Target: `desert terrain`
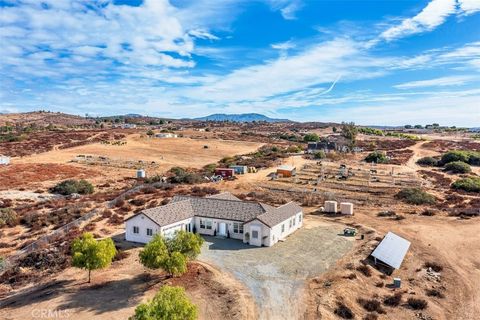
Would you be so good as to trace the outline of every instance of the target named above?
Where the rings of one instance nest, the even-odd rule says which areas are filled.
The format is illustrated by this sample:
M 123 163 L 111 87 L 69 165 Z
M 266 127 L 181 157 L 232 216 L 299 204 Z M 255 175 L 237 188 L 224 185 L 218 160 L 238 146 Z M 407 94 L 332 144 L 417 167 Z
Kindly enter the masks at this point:
M 471 172 L 460 174 L 450 172 L 439 166 L 422 166 L 418 161 L 425 157 L 439 158 L 450 150 L 480 151 L 480 144 L 464 132 L 429 132 L 414 139 L 408 136 L 375 136 L 359 133 L 356 142 L 361 149 L 357 152 L 333 152 L 318 159 L 304 152 L 306 144 L 301 138 L 307 133 L 315 133 L 322 137 L 332 136 L 332 128 L 323 124 L 249 124 L 180 122 L 167 124 L 162 127 L 147 125 L 133 129 L 63 127 L 66 139 L 63 145 L 50 142 L 51 149 L 19 153 L 23 148 L 8 143 L 28 144 L 29 136 L 22 141 L 0 143 L 0 150 L 13 152 L 10 165 L 0 166 L 0 207 L 15 212 L 16 221 L 1 227 L 0 254 L 6 261 L 0 284 L 0 317 L 7 319 L 34 319 L 36 310 L 61 310 L 74 319 L 127 319 L 138 304 L 151 297 L 165 283 L 184 287 L 190 300 L 199 307 L 199 319 L 348 319 L 339 310 L 346 308 L 358 319 L 474 319 L 480 312 L 480 272 L 479 193 L 454 189 L 451 184 L 460 179 L 478 177 L 480 166 L 471 165 Z M 274 247 L 253 249 L 240 247 L 229 239 L 206 238 L 205 246 L 197 260 L 189 264 L 188 273 L 169 279 L 163 272 L 146 270 L 137 260 L 140 247 L 124 241 L 124 220 L 142 210 L 164 204 L 177 194 L 202 196 L 227 191 L 240 198 L 278 206 L 292 200 L 301 205 L 305 215 L 304 227 Z M 84 271 L 71 267 L 69 246 L 73 238 L 88 230 L 98 239 L 111 238 L 121 253 L 109 268 L 93 272 L 93 283 L 86 284 Z M 203 167 L 213 164 L 220 167 L 234 162 L 255 166 L 259 171 L 216 182 L 201 179 L 192 183 L 173 180 L 167 183 L 134 178 L 139 167 L 146 168 L 147 177 L 164 176 L 168 181 L 174 177 L 170 167 L 181 167 L 192 174 L 205 175 Z M 377 269 L 368 256 L 389 230 L 410 241 L 411 247 L 400 269 L 389 275 Z M 96 188 L 92 194 L 69 196 L 55 194 L 50 188 L 67 179 L 86 179 Z M 325 199 L 354 203 L 354 216 L 333 215 L 322 211 Z M 433 197 L 431 203 L 411 204 L 397 196 L 403 189 L 420 189 Z M 161 131 L 167 125 L 178 129 L 179 138 L 148 138 L 147 130 Z M 280 163 L 295 166 L 298 173 L 293 177 L 271 177 Z M 384 163 L 366 163 L 365 158 L 374 151 L 383 152 L 389 159 Z M 54 140 L 55 132 L 32 133 L 32 141 Z M 407 302 L 411 298 L 426 301 L 424 308 L 416 310 Z M 358 229 L 356 237 L 344 237 L 342 231 L 346 226 Z M 389 304 L 383 301 L 396 294 L 402 294 L 397 303 Z M 401 288 L 392 288 L 393 278 L 401 278 Z M 342 177 L 342 166 L 348 169 L 347 177 Z M 78 159 L 79 154 L 96 160 Z

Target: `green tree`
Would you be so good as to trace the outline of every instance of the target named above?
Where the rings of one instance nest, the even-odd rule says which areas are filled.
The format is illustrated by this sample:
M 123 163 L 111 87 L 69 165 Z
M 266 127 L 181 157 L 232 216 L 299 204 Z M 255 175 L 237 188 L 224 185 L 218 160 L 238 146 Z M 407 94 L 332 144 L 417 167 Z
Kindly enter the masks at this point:
M 387 163 L 388 161 L 388 160 L 387 156 L 383 153 L 379 151 L 375 151 L 371 153 L 365 158 L 365 160 L 366 162 L 371 163 Z
M 333 134 L 334 132 L 335 134 L 338 130 L 337 127 L 333 126 L 335 127 L 332 127 Z
M 91 278 L 91 271 L 108 267 L 111 264 L 112 260 L 116 254 L 115 246 L 111 238 L 97 241 L 91 233 L 85 233 L 80 237 L 75 239 L 72 243 L 72 266 L 88 270 L 88 281 L 90 284 Z
M 322 159 L 326 158 L 326 155 L 324 151 L 322 150 L 320 151 L 318 151 L 314 153 L 314 158 L 317 159 Z
M 450 162 L 445 165 L 444 167 L 446 172 L 458 173 L 463 174 L 471 172 L 471 168 L 467 163 L 460 161 L 453 161 L 455 162 Z
M 319 138 L 318 134 L 314 133 L 309 133 L 305 134 L 305 135 L 303 139 L 306 142 L 318 142 L 320 140 L 320 136 Z
M 203 245 L 204 241 L 200 235 L 188 232 L 182 230 L 177 232 L 174 237 L 166 241 L 169 252 L 179 252 L 183 254 L 190 259 L 194 259 L 200 254 L 202 245 Z
M 140 261 L 145 267 L 152 269 L 161 269 L 164 265 L 164 261 L 168 258 L 169 254 L 167 247 L 164 240 L 162 236 L 157 233 L 150 242 L 145 245 L 144 249 L 140 251 L 139 255 Z
M 187 257 L 183 254 L 179 252 L 175 251 L 176 252 L 171 252 L 167 258 L 163 260 L 162 267 L 162 269 L 168 273 L 171 277 L 176 276 L 178 276 L 184 274 L 187 270 Z
M 342 122 L 342 128 L 341 135 L 346 139 L 349 141 L 349 145 L 352 149 L 354 147 L 356 143 L 356 139 L 358 132 L 358 130 L 354 122 L 346 123 L 347 122 Z
M 152 136 L 154 135 L 154 131 L 150 129 L 150 130 L 147 131 L 146 134 L 151 137 Z
M 198 315 L 198 311 L 196 306 L 190 302 L 183 288 L 179 287 L 174 287 L 164 285 L 154 297 L 153 299 L 145 303 L 139 305 L 135 310 L 134 316 L 130 317 L 130 320 L 192 320 L 196 319 Z

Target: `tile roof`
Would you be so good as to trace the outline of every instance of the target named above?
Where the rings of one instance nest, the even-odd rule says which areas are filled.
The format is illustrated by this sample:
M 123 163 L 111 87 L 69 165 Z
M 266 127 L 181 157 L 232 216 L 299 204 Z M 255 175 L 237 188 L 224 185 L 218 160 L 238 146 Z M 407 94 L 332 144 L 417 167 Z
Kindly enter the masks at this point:
M 240 199 L 236 197 L 232 194 L 229 192 L 223 192 L 218 194 L 207 196 L 207 198 L 220 199 L 226 200 L 241 201 Z
M 159 225 L 164 226 L 195 216 L 246 222 L 251 221 L 257 218 L 268 226 L 273 226 L 283 221 L 301 211 L 302 208 L 292 202 L 277 208 L 262 203 L 243 201 L 228 193 L 224 193 L 204 198 L 189 196 L 177 196 L 173 197 L 170 203 L 166 205 L 141 211 L 137 214 L 142 214 L 142 213 Z
M 302 211 L 302 208 L 294 202 L 290 202 L 277 208 L 273 208 L 273 210 L 268 210 L 267 212 L 256 217 L 256 219 L 262 222 L 267 226 L 272 227 L 284 221 L 298 213 Z

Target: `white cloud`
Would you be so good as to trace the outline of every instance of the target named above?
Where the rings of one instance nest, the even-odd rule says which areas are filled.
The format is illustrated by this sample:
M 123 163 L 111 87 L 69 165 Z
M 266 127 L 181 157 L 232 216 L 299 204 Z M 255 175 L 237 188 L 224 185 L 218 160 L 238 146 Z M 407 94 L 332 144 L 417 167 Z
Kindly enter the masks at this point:
M 270 6 L 273 10 L 278 10 L 281 14 L 284 19 L 288 20 L 292 20 L 296 19 L 296 14 L 303 6 L 303 2 L 300 0 L 265 0 Z
M 414 34 L 432 30 L 443 23 L 448 17 L 456 12 L 456 0 L 432 0 L 423 10 L 414 17 L 405 19 L 398 25 L 391 27 L 383 32 L 380 37 L 388 41 Z
M 480 1 L 478 0 L 458 0 L 459 6 L 465 15 L 469 15 L 474 13 L 480 11 Z
M 284 51 L 295 48 L 296 46 L 291 40 L 283 42 L 272 44 L 271 47 L 278 50 Z
M 398 89 L 407 89 L 423 87 L 432 87 L 455 86 L 460 86 L 465 84 L 477 78 L 473 76 L 447 76 L 445 77 L 441 77 L 432 79 L 415 81 L 407 82 L 393 86 Z

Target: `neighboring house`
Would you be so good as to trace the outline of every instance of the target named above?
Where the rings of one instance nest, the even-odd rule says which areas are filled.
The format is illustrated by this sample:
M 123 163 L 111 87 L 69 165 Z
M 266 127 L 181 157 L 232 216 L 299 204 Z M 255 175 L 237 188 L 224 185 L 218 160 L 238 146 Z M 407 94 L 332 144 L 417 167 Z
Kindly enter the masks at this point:
M 262 203 L 242 201 L 228 192 L 203 198 L 190 196 L 175 196 L 169 204 L 154 208 L 143 210 L 125 221 L 126 233 L 126 241 L 148 243 L 154 234 L 158 233 L 166 237 L 172 236 L 176 231 L 181 230 L 207 235 L 213 235 L 238 239 L 255 246 L 271 246 L 291 234 L 303 225 L 303 209 L 292 201 L 277 208 Z
M 10 157 L 6 156 L 0 155 L 0 165 L 8 165 L 10 162 Z
M 350 152 L 351 150 L 348 140 L 341 136 L 335 136 L 331 135 L 317 142 L 308 142 L 307 153 L 314 153 L 318 151 L 323 151 L 326 153 L 335 151 L 338 152 Z

